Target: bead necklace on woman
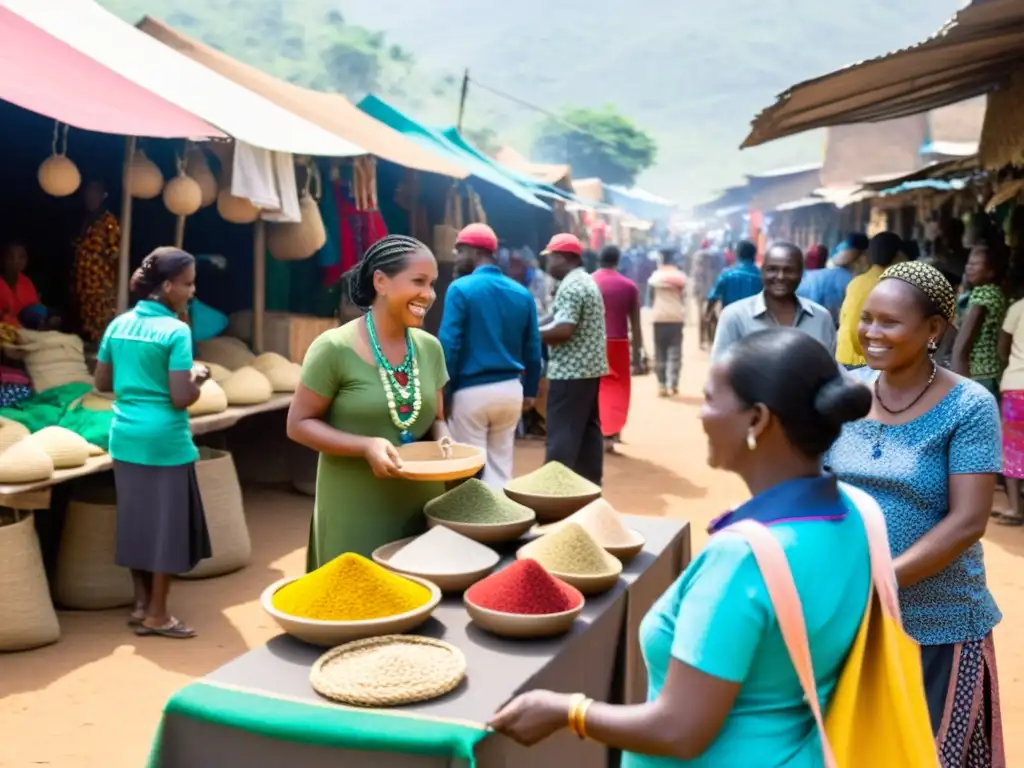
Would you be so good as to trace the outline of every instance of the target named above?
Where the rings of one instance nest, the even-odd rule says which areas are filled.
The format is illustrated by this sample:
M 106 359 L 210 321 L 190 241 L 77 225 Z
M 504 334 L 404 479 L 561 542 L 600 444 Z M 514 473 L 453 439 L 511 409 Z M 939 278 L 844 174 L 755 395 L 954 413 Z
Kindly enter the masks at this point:
M 992 630 L 1002 617 L 987 586 L 981 542 L 992 506 L 996 476 L 1002 469 L 999 412 L 993 396 L 983 385 L 936 365 L 931 356 L 955 312 L 955 294 L 947 279 L 935 268 L 917 261 L 889 266 L 865 301 L 858 332 L 868 365 L 850 374 L 874 386 L 873 405 L 867 418 L 846 425 L 824 461 L 840 480 L 862 488 L 877 500 L 885 515 L 906 632 L 920 643 L 927 699 L 942 768 L 1005 768 Z
M 316 495 L 306 567 L 312 571 L 345 551 L 367 555 L 383 544 L 420 533 L 424 529 L 423 504 L 444 492 L 444 484 L 402 480 L 396 446 L 426 438 L 437 440 L 448 436 L 443 409 L 443 389 L 449 379 L 440 343 L 420 327 L 434 300 L 438 265 L 426 245 L 412 238 L 392 234 L 373 245 L 348 277 L 352 300 L 366 315 L 322 334 L 311 346 L 303 362 L 301 380 L 288 414 L 288 437 L 320 453 L 316 485 Z

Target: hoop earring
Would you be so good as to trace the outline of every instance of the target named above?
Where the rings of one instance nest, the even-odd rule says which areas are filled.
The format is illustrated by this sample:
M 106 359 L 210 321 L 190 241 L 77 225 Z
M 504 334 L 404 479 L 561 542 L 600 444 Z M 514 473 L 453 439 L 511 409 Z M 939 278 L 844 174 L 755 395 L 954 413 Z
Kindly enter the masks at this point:
M 757 446 L 757 442 L 756 437 L 752 429 L 747 432 L 746 438 L 746 443 L 748 450 L 752 451 L 756 450 Z
M 939 346 L 938 342 L 934 339 L 930 339 L 927 346 L 927 350 L 930 354 L 934 354 L 937 350 Z

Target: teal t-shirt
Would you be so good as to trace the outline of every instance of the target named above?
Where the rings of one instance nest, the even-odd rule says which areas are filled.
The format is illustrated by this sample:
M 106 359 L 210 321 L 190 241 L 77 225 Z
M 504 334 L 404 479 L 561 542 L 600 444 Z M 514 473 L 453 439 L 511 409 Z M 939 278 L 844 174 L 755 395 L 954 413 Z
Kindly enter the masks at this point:
M 690 761 L 625 753 L 622 768 L 823 768 L 819 736 L 780 633 L 762 576 L 748 544 L 738 534 L 723 532 L 714 535 L 699 555 L 648 612 L 640 626 L 640 641 L 648 671 L 648 700 L 660 695 L 672 657 L 714 677 L 743 684 L 716 740 L 702 756 Z M 804 609 L 819 695 L 824 706 L 829 701 L 865 611 L 871 574 L 863 521 L 839 494 L 834 495 L 837 507 L 803 519 L 773 523 L 770 528 L 785 550 Z M 793 480 L 764 493 L 778 510 L 794 509 L 809 487 L 816 498 L 823 489 L 810 487 L 817 483 L 830 483 L 835 490 L 835 479 L 825 476 L 819 480 Z
M 109 453 L 115 460 L 149 466 L 173 466 L 193 462 L 199 457 L 191 433 L 187 411 L 175 408 L 170 400 L 169 371 L 189 371 L 193 364 L 191 331 L 170 310 L 158 302 L 140 301 L 135 308 L 115 318 L 104 332 L 98 354 L 98 361 L 112 365 L 115 400 L 110 434 Z

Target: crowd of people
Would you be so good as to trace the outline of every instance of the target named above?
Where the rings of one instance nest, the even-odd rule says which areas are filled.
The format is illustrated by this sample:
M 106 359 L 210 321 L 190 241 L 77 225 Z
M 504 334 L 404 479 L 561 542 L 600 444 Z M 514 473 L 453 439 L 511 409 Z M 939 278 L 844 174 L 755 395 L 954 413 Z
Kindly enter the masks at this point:
M 802 606 L 818 694 L 827 707 L 859 631 L 878 572 L 898 584 L 902 628 L 920 647 L 920 671 L 900 682 L 928 713 L 924 727 L 943 768 L 1005 768 L 992 628 L 1002 618 L 986 582 L 981 540 L 992 512 L 997 477 L 1005 474 L 1011 507 L 996 519 L 1019 525 L 1024 397 L 1024 301 L 1007 306 L 1005 247 L 994 240 L 979 241 L 966 259 L 957 288 L 936 265 L 910 258 L 896 235 L 849 236 L 828 262 L 817 248 L 809 265 L 799 247 L 783 242 L 769 246 L 759 269 L 752 244 L 739 243 L 733 265 L 691 279 L 668 248 L 657 253 L 644 290 L 620 271 L 622 254 L 610 246 L 592 275 L 584 266 L 584 248 L 574 235 L 556 234 L 541 255 L 551 294 L 538 297 L 529 267 L 514 273 L 501 263 L 497 235 L 485 225 L 471 225 L 458 234 L 454 257 L 459 275 L 446 295 L 438 338 L 421 329 L 435 298 L 438 262 L 423 242 L 391 234 L 373 245 L 348 277 L 351 297 L 365 315 L 319 336 L 307 353 L 286 424 L 289 438 L 320 453 L 307 559 L 310 571 L 347 551 L 369 555 L 376 547 L 423 531 L 423 505 L 444 491 L 443 484 L 403 480 L 397 445 L 449 437 L 487 449 L 483 481 L 498 488 L 512 476 L 516 425 L 547 383 L 547 455 L 597 484 L 628 412 L 631 376 L 646 369 L 639 308 L 649 301 L 659 389 L 669 395 L 677 391 L 687 292 L 699 299 L 701 318 L 716 327 L 701 419 L 708 438 L 708 464 L 740 475 L 752 499 L 712 523 L 709 543 L 646 615 L 639 634 L 649 674 L 647 703 L 626 707 L 548 691 L 528 691 L 494 714 L 492 727 L 527 745 L 567 727 L 623 751 L 626 766 L 819 765 L 825 747 L 793 664 L 758 557 L 740 531 L 752 522 L 765 526 L 783 552 Z M 185 571 L 211 552 L 185 412 L 209 372 L 193 364 L 190 329 L 177 317 L 195 292 L 195 260 L 179 250 L 164 248 L 147 257 L 131 282 L 140 303 L 107 327 L 100 349 L 96 386 L 117 394 L 110 446 L 118 492 L 117 562 L 133 571 L 137 600 L 129 619 L 138 634 L 187 639 L 196 633 L 168 611 L 169 574 Z M 884 515 L 890 553 L 879 564 L 867 543 L 875 507 Z M 694 253 L 691 273 L 712 264 Z

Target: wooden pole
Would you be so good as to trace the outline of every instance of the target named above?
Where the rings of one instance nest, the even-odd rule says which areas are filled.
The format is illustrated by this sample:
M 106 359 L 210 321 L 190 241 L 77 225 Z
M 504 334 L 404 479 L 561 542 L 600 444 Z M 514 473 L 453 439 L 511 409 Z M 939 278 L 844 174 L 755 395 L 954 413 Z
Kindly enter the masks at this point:
M 125 148 L 122 178 L 122 190 L 120 216 L 120 237 L 118 263 L 117 302 L 117 310 L 119 314 L 125 312 L 128 308 L 129 294 L 131 247 L 132 213 L 132 199 L 130 189 L 132 161 L 137 143 L 137 137 L 131 136 L 125 138 Z
M 266 283 L 266 248 L 265 225 L 261 218 L 254 225 L 253 250 L 254 265 L 253 278 L 252 342 L 253 350 L 256 354 L 261 354 L 264 350 L 264 326 Z
M 461 89 L 457 122 L 457 130 L 461 135 L 463 127 L 463 121 L 468 93 L 469 83 L 469 69 L 465 68 Z
M 183 241 L 185 229 L 186 217 L 184 216 L 178 216 L 176 219 L 174 243 L 174 246 L 179 249 L 183 249 Z

